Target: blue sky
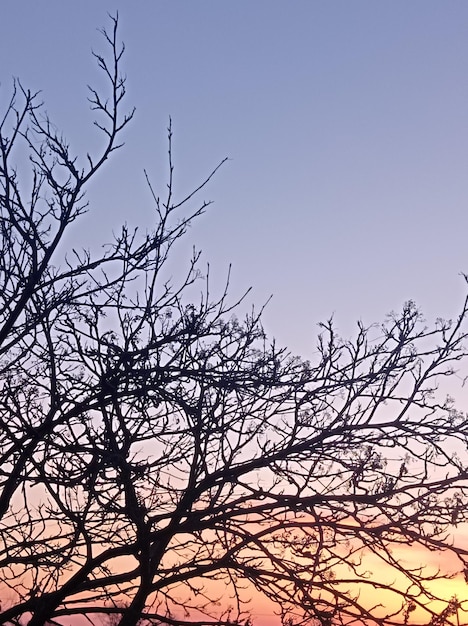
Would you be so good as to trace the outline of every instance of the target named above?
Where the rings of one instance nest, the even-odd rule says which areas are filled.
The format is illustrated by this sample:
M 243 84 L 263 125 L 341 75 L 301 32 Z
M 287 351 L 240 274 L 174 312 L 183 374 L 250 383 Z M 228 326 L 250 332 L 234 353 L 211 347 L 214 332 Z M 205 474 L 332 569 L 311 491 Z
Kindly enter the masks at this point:
M 267 332 L 305 357 L 313 351 L 318 322 L 334 314 L 341 332 L 351 335 L 355 320 L 378 321 L 413 298 L 430 318 L 455 315 L 466 290 L 460 272 L 468 272 L 468 2 L 417 0 L 406 2 L 283 0 L 156 0 L 124 1 L 2 0 L 0 7 L 0 100 L 4 106 L 9 96 L 12 76 L 19 76 L 26 88 L 41 89 L 48 113 L 81 154 L 97 144 L 86 96 L 86 84 L 100 85 L 90 50 L 104 50 L 97 28 L 106 24 L 106 12 L 120 11 L 121 35 L 127 46 L 124 68 L 128 78 L 128 106 L 136 106 L 136 117 L 125 133 L 126 145 L 89 188 L 90 209 L 72 245 L 86 245 L 90 233 L 98 240 L 108 240 L 109 228 L 125 221 L 151 226 L 151 201 L 144 182 L 143 167 L 149 171 L 154 186 L 163 191 L 166 179 L 166 131 L 169 115 L 173 118 L 176 179 L 181 194 L 197 184 L 225 155 L 231 158 L 200 198 L 216 201 L 205 216 L 190 230 L 189 239 L 201 248 L 212 269 L 214 284 L 219 286 L 230 262 L 233 266 L 232 297 L 253 285 L 249 300 L 259 305 L 274 294 L 264 316 Z M 180 249 L 180 264 L 184 264 L 186 249 Z

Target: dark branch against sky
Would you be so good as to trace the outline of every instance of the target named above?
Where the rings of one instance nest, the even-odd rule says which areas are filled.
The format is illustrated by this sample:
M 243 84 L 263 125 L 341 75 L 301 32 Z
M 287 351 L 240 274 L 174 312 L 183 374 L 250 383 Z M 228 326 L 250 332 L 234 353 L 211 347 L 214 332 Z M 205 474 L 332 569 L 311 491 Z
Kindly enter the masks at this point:
M 27 88 L 40 89 L 48 111 L 78 152 L 92 138 L 92 116 L 83 116 L 89 83 L 95 75 L 91 57 L 83 52 L 101 45 L 97 28 L 106 18 L 106 11 L 119 10 L 127 49 L 126 68 L 131 103 L 138 107 L 135 119 L 125 138 L 126 148 L 100 177 L 88 196 L 98 207 L 93 218 L 93 231 L 110 220 L 144 223 L 148 215 L 148 194 L 143 181 L 143 167 L 150 171 L 156 183 L 165 184 L 165 134 L 169 116 L 173 116 L 175 177 L 182 190 L 191 188 L 209 168 L 227 155 L 231 159 L 209 189 L 209 198 L 216 201 L 209 217 L 194 229 L 193 236 L 222 283 L 228 263 L 233 262 L 232 284 L 240 293 L 248 280 L 256 302 L 275 295 L 265 314 L 268 330 L 301 354 L 313 347 L 316 323 L 334 313 L 344 333 L 350 332 L 355 318 L 373 322 L 411 297 L 431 316 L 454 314 L 464 288 L 458 272 L 466 270 L 467 192 L 468 8 L 465 2 L 440 3 L 424 0 L 407 3 L 277 1 L 193 2 L 108 2 L 65 3 L 55 0 L 44 3 L 3 0 L 1 7 L 0 75 L 3 98 L 7 98 L 12 74 L 20 77 Z

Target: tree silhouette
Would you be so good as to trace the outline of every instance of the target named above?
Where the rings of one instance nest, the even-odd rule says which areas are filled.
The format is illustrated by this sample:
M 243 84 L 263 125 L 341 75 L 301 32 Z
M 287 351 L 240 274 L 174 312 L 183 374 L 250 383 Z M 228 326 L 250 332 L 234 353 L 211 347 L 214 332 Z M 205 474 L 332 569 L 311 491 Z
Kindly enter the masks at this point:
M 110 55 L 94 55 L 109 84 L 108 96 L 91 88 L 90 100 L 104 144 L 100 155 L 85 155 L 83 166 L 42 110 L 37 97 L 17 82 L 0 126 L 0 430 L 0 588 L 13 600 L 0 608 L 1 624 L 67 623 L 66 616 L 85 616 L 88 624 L 100 624 L 105 613 L 122 626 L 144 624 L 247 624 L 259 595 L 272 599 L 285 624 L 395 624 L 410 620 L 437 623 L 437 579 L 467 571 L 467 548 L 452 538 L 452 528 L 467 519 L 467 419 L 436 389 L 465 356 L 467 301 L 456 320 L 427 327 L 412 302 L 377 328 L 359 325 L 354 341 L 339 339 L 331 322 L 323 323 L 314 362 L 303 361 L 268 341 L 261 324 L 261 309 L 236 318 L 241 302 L 231 300 L 227 288 L 215 298 L 210 292 L 209 270 L 202 276 L 196 251 L 182 276 L 171 277 L 176 245 L 208 204 L 194 202 L 217 168 L 188 197 L 176 198 L 169 127 L 169 175 L 166 198 L 160 200 L 148 180 L 155 221 L 145 235 L 124 226 L 99 255 L 85 250 L 64 250 L 64 238 L 87 209 L 84 190 L 116 148 L 133 113 L 120 112 L 126 88 L 119 67 L 123 52 L 117 38 L 117 19 L 112 17 L 112 29 L 103 32 Z M 423 562 L 441 552 L 451 559 L 450 573 Z M 14 164 L 29 150 L 30 179 Z M 456 603 L 458 613 L 464 607 L 453 599 L 442 617 L 450 621 Z

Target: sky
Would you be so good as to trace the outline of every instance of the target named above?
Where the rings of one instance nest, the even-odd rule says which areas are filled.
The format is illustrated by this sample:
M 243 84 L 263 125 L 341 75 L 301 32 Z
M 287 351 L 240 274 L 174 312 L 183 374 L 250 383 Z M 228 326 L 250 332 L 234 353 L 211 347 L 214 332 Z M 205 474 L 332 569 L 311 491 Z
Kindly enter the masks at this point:
M 119 11 L 122 37 L 126 44 L 124 67 L 128 80 L 127 107 L 136 107 L 136 116 L 124 135 L 125 145 L 89 188 L 90 212 L 76 232 L 74 244 L 87 245 L 90 232 L 101 241 L 123 221 L 148 227 L 154 217 L 142 170 L 146 168 L 155 187 L 163 193 L 167 178 L 167 124 L 172 116 L 176 181 L 180 194 L 198 184 L 223 157 L 230 158 L 200 198 L 215 201 L 207 213 L 189 232 L 190 242 L 203 250 L 203 263 L 209 262 L 215 290 L 232 264 L 232 298 L 253 286 L 247 302 L 260 306 L 273 294 L 264 316 L 267 333 L 306 358 L 313 354 L 319 322 L 333 315 L 342 334 L 353 335 L 356 320 L 378 322 L 409 299 L 415 300 L 429 319 L 456 315 L 466 288 L 460 272 L 468 272 L 466 237 L 468 229 L 468 3 L 461 1 L 414 0 L 410 2 L 280 0 L 117 1 L 1 0 L 0 97 L 4 106 L 10 94 L 13 75 L 31 90 L 41 90 L 47 111 L 79 155 L 98 145 L 87 98 L 87 84 L 102 85 L 90 51 L 105 52 L 97 27 L 108 24 L 107 12 Z
M 252 285 L 247 302 L 261 306 L 273 294 L 263 316 L 267 333 L 294 353 L 313 358 L 319 322 L 333 315 L 342 334 L 353 335 L 356 320 L 378 322 L 412 298 L 429 319 L 456 316 L 467 289 L 460 273 L 468 271 L 468 2 L 461 0 L 386 0 L 341 0 L 139 0 L 129 1 L 0 0 L 0 108 L 8 104 L 14 76 L 27 88 L 40 91 L 46 110 L 79 155 L 99 146 L 87 98 L 87 85 L 103 84 L 90 51 L 106 51 L 97 28 L 110 24 L 106 13 L 120 12 L 120 34 L 126 45 L 123 67 L 128 79 L 127 108 L 137 107 L 135 117 L 124 133 L 125 146 L 110 161 L 88 189 L 90 208 L 68 245 L 85 246 L 108 240 L 122 222 L 150 228 L 154 213 L 142 170 L 146 169 L 156 190 L 164 191 L 167 178 L 167 126 L 170 115 L 173 123 L 175 179 L 180 196 L 198 185 L 225 156 L 230 158 L 199 198 L 215 202 L 190 231 L 177 263 L 185 268 L 192 243 L 203 250 L 203 263 L 209 262 L 216 292 L 232 263 L 231 292 L 234 300 Z

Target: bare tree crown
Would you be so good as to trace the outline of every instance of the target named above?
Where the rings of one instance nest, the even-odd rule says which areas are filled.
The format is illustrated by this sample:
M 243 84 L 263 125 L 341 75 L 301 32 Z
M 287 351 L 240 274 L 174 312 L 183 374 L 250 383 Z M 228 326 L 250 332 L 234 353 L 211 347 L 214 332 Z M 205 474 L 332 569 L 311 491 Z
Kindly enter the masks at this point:
M 440 379 L 451 375 L 465 356 L 467 301 L 456 320 L 427 327 L 412 302 L 377 328 L 360 326 L 353 342 L 339 339 L 331 322 L 323 324 L 313 363 L 295 358 L 265 337 L 259 310 L 238 320 L 227 290 L 213 298 L 195 252 L 182 279 L 168 279 L 167 265 L 191 221 L 202 215 L 208 204 L 195 202 L 217 168 L 187 197 L 176 200 L 169 126 L 169 178 L 165 199 L 158 197 L 147 176 L 155 221 L 146 235 L 123 227 L 101 255 L 72 249 L 60 263 L 62 239 L 86 210 L 85 189 L 121 142 L 121 133 L 134 114 L 122 111 L 126 82 L 119 69 L 124 49 L 118 42 L 116 18 L 111 18 L 111 29 L 102 31 L 109 54 L 93 56 L 107 80 L 108 94 L 90 88 L 90 101 L 104 145 L 99 155 L 86 154 L 83 167 L 42 109 L 38 97 L 17 81 L 0 123 L 0 585 L 2 624 L 67 624 L 67 616 L 83 616 L 87 624 L 114 623 L 124 626 L 162 623 L 170 626 L 248 624 L 257 593 L 272 600 L 284 624 L 349 624 L 454 623 L 464 608 L 455 598 L 439 613 L 436 582 L 448 574 L 429 563 L 407 560 L 409 546 L 427 556 L 441 552 L 451 554 L 453 575 L 467 573 L 467 548 L 451 538 L 454 525 L 467 523 L 467 418 L 437 391 Z M 29 183 L 25 183 L 14 162 L 26 148 L 29 153 Z M 190 300 L 194 284 L 200 285 L 200 298 Z

